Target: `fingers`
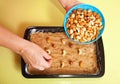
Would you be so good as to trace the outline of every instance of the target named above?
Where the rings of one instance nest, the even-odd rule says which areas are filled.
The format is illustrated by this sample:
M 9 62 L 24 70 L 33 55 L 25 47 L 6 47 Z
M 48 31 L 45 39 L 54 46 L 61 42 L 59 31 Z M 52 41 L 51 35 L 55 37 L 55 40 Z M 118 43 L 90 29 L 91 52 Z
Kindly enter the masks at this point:
M 59 0 L 59 1 L 64 8 L 66 7 L 68 0 Z
M 43 57 L 47 60 L 51 60 L 51 56 L 50 56 L 47 54 L 43 55 Z
M 52 57 L 41 48 L 39 46 L 35 45 L 36 47 L 37 52 L 41 54 L 43 58 L 44 57 L 46 60 L 50 60 L 51 58 Z
M 39 66 L 40 67 L 31 66 L 33 65 L 29 65 L 27 66 L 28 72 L 30 72 L 34 69 L 40 70 L 41 71 L 45 69 L 46 68 Z
M 52 59 L 47 61 L 49 62 L 48 63 L 51 65 L 52 63 Z
M 50 56 L 41 48 L 37 45 L 32 43 L 26 47 L 22 52 L 22 55 L 24 56 L 22 56 L 24 60 L 28 65 L 29 63 L 29 67 L 30 66 L 34 69 L 40 70 L 44 70 L 45 68 L 49 68 L 50 67 L 52 62 L 51 57 L 52 56 Z
M 45 68 L 49 68 L 51 64 L 50 63 L 50 62 L 45 60 L 43 56 L 40 60 L 41 60 L 40 65 L 41 66 Z
M 81 4 L 81 2 L 77 0 L 59 0 L 59 1 L 63 7 L 66 11 L 66 13 L 69 9 L 78 4 Z
M 43 50 L 41 53 L 46 60 L 51 60 L 52 58 L 50 55 Z
M 41 57 L 37 59 L 35 63 L 31 63 L 27 65 L 30 65 L 28 66 L 29 70 L 35 69 L 43 71 L 41 70 L 43 70 L 50 67 L 51 63 L 51 62 L 48 61 L 48 62 L 42 57 Z
M 41 52 L 41 54 L 46 61 L 51 64 L 52 62 L 52 57 L 42 49 Z

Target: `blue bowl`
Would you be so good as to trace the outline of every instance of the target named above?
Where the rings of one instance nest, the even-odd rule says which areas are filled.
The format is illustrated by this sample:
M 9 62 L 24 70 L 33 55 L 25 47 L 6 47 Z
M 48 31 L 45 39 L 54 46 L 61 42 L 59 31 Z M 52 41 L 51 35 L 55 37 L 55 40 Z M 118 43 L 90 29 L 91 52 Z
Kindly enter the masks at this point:
M 64 20 L 64 28 L 66 35 L 67 33 L 68 38 L 69 38 L 73 41 L 77 43 L 80 44 L 88 44 L 92 43 L 96 41 L 101 37 L 105 27 L 105 20 L 103 15 L 101 11 L 97 8 L 91 5 L 87 4 L 80 4 L 78 5 L 77 5 L 73 7 L 67 12 L 65 17 Z M 83 10 L 88 10 L 89 9 L 93 11 L 91 12 L 95 12 L 99 14 L 102 19 L 102 22 L 103 28 L 101 29 L 99 34 L 98 37 L 93 40 L 85 42 L 74 41 L 74 40 L 70 38 L 70 36 L 68 33 L 68 27 L 67 29 L 66 24 L 67 22 L 69 17 L 73 10 L 77 10 L 78 8 L 85 9 Z

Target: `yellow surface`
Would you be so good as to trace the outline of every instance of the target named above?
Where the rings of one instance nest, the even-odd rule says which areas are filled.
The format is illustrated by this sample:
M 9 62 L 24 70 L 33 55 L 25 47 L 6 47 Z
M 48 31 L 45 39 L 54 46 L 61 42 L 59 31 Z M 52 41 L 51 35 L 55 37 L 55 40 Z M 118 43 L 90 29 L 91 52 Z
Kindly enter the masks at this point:
M 10 50 L 6 48 L 0 47 L 0 84 L 120 84 L 120 50 L 120 25 L 120 4 L 119 6 L 120 1 L 118 0 L 82 0 L 82 2 L 91 4 L 97 6 L 103 13 L 105 17 L 106 21 L 106 28 L 103 34 L 103 38 L 105 51 L 105 73 L 103 77 L 99 78 L 69 78 L 63 79 L 65 78 L 57 79 L 43 79 L 45 78 L 39 79 L 41 78 L 35 79 L 28 79 L 23 77 L 21 73 L 21 65 L 20 56 L 16 54 Z M 26 28 L 26 27 L 30 26 L 41 25 L 45 25 L 50 26 L 48 25 L 57 26 L 62 26 L 65 13 L 65 11 L 59 3 L 58 0 L 0 0 L 0 24 L 1 24 L 7 27 L 8 29 L 22 37 Z

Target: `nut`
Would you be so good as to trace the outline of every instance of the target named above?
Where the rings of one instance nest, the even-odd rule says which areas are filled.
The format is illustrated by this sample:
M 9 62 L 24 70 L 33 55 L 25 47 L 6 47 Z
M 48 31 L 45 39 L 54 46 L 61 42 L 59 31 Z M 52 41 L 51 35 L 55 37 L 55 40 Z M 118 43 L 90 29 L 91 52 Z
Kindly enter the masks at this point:
M 84 21 L 79 21 L 79 24 L 82 26 L 85 24 Z
M 77 25 L 74 24 L 70 25 L 70 29 L 74 29 L 76 26 Z
M 73 10 L 74 15 L 77 11 L 78 10 Z
M 75 16 L 75 14 L 73 12 L 70 17 L 70 18 L 74 18 Z
M 96 29 L 100 30 L 104 27 L 102 26 L 100 26 Z
M 82 37 L 79 41 L 81 42 L 85 42 L 85 41 Z
M 74 36 L 74 41 L 78 41 L 80 40 L 76 37 L 78 36 Z
M 94 26 L 92 25 L 94 25 L 94 21 L 90 21 L 90 25 Z
M 73 11 L 68 19 L 67 24 L 66 22 L 66 26 L 68 29 L 68 33 L 71 39 L 72 38 L 74 41 L 85 42 L 93 40 L 98 37 L 99 33 L 99 31 L 103 28 L 102 19 L 99 14 L 95 13 L 97 12 L 92 12 L 92 10 L 84 10 L 79 8 L 78 10 L 73 10 Z
M 75 19 L 75 20 L 72 22 L 76 24 L 77 23 L 79 22 Z
M 77 29 L 79 27 L 80 29 L 81 26 L 78 22 L 76 26 L 77 26 Z
M 68 44 L 71 49 L 73 47 L 73 43 L 69 42 L 69 44 Z
M 101 22 L 97 25 L 102 26 L 102 22 Z
M 81 55 L 82 53 L 81 49 L 78 49 L 78 54 Z
M 56 44 L 52 43 L 51 46 L 54 48 L 56 48 Z
M 50 49 L 46 48 L 45 47 L 45 51 L 49 54 L 51 54 L 51 53 Z
M 79 7 L 77 11 L 82 12 L 84 10 L 80 8 Z
M 72 34 L 71 33 L 70 38 L 74 38 L 74 34 Z
M 88 37 L 87 40 L 88 41 L 92 40 L 92 37 Z
M 60 67 L 62 68 L 66 65 L 65 64 L 62 60 L 60 63 Z
M 67 28 L 71 26 L 70 25 L 68 22 L 66 25 Z
M 64 44 L 65 46 L 66 42 L 64 38 L 63 37 L 61 40 L 62 44 Z
M 80 34 L 80 28 L 76 27 L 76 34 Z
M 79 17 L 82 18 L 84 17 L 84 14 L 82 13 L 81 12 Z
M 73 32 L 72 28 L 71 30 L 70 28 L 68 31 L 69 34 L 72 34 Z
M 76 36 L 77 41 L 78 40 L 82 38 L 80 36 Z
M 73 18 L 69 18 L 69 20 L 68 18 L 69 24 L 73 24 Z
M 86 28 L 84 26 L 82 30 L 85 31 L 86 31 Z
M 78 16 L 81 12 L 81 9 L 78 9 L 77 12 Z
M 79 61 L 79 65 L 80 67 L 84 67 L 83 64 L 83 62 L 81 61 Z
M 73 63 L 73 61 L 71 60 L 69 60 L 69 64 L 72 65 Z
M 96 16 L 98 14 L 95 12 L 93 12 L 93 16 Z
M 99 34 L 99 30 L 98 32 L 97 30 L 95 38 L 96 36 L 97 38 Z
M 50 42 L 50 37 L 46 37 L 46 40 L 49 44 Z
M 95 21 L 97 19 L 93 16 L 91 16 L 90 19 L 91 21 Z
M 88 14 L 86 15 L 91 16 L 92 16 L 92 10 L 88 10 Z
M 96 18 L 100 18 L 100 15 L 98 14 L 97 13 Z
M 66 52 L 63 48 L 62 50 L 62 56 L 65 56 L 66 54 Z

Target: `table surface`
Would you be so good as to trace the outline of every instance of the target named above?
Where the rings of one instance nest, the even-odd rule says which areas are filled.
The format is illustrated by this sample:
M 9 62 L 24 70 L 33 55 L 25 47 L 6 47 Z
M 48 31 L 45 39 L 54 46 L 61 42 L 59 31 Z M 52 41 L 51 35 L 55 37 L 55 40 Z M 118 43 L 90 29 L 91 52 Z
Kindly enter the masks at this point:
M 28 79 L 22 76 L 21 71 L 21 63 L 20 56 L 16 54 L 12 51 L 6 48 L 2 47 L 0 47 L 0 84 L 38 84 L 42 83 L 49 84 L 94 84 L 119 84 L 120 82 L 120 56 L 119 52 L 120 44 L 120 37 L 119 39 L 120 33 L 120 29 L 119 22 L 120 16 L 119 18 L 120 12 L 120 4 L 119 6 L 120 1 L 118 0 L 80 0 L 85 3 L 91 4 L 99 8 L 103 13 L 105 17 L 106 21 L 106 25 L 105 30 L 103 34 L 103 40 L 105 52 L 105 73 L 103 77 L 99 78 L 52 78 L 53 79 L 46 78 Z M 65 11 L 57 0 L 0 0 L 0 24 L 1 24 L 8 28 L 9 30 L 18 35 L 21 37 L 23 37 L 26 27 L 31 26 L 62 26 L 63 24 L 64 16 L 66 12 Z

